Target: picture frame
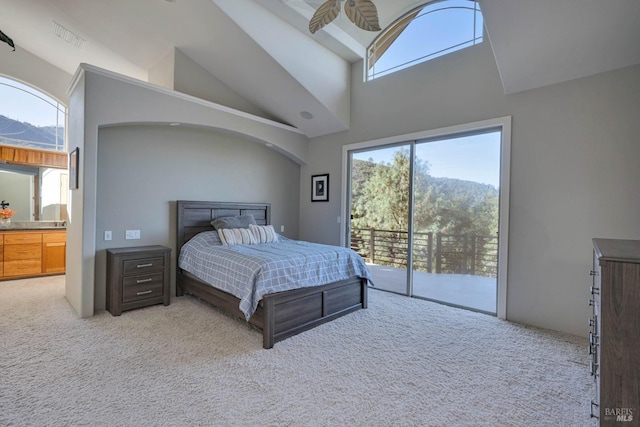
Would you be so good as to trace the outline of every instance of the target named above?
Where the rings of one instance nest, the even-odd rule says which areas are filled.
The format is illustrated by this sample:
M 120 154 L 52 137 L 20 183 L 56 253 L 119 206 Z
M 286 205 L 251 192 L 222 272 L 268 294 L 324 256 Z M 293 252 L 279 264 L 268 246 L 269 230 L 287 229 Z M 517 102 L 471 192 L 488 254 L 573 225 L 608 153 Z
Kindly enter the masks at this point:
M 325 202 L 329 201 L 329 174 L 323 174 L 319 175 L 313 175 L 311 178 L 311 202 Z
M 79 188 L 79 166 L 80 168 L 79 159 L 79 147 L 77 147 L 69 153 L 69 165 L 68 169 L 69 179 L 69 189 L 74 190 Z

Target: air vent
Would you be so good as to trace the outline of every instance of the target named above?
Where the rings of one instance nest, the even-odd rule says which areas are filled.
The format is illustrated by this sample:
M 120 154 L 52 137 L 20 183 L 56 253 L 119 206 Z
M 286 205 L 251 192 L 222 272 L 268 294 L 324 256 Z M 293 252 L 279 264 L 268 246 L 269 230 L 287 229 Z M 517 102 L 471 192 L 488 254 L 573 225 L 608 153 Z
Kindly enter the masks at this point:
M 85 40 L 81 37 L 65 27 L 54 21 L 52 21 L 51 31 L 58 37 L 62 39 L 66 42 L 74 46 L 79 49 L 83 47 Z

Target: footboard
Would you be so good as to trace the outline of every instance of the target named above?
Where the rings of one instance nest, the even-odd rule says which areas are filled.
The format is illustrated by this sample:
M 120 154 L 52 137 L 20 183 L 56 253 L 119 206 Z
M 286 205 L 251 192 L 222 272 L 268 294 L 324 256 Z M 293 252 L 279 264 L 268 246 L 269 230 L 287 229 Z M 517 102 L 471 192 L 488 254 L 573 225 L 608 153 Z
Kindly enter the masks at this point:
M 263 311 L 263 347 L 267 349 L 272 348 L 274 343 L 362 308 L 367 308 L 367 279 L 353 278 L 347 280 L 337 282 L 319 287 L 305 288 L 279 293 L 264 296 L 261 303 Z

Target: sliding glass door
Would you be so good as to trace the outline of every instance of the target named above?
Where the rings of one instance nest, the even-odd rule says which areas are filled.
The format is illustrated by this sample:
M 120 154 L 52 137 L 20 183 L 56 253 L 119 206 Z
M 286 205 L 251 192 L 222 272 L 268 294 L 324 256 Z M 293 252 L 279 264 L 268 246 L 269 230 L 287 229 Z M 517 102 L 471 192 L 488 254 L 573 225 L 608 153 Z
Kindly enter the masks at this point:
M 411 144 L 400 145 L 350 153 L 351 206 L 350 213 L 350 246 L 364 257 L 369 266 L 377 288 L 388 291 L 407 294 L 407 274 L 409 247 L 409 231 L 411 183 Z
M 499 127 L 480 131 L 454 134 L 410 141 L 398 145 L 348 150 L 349 193 L 348 200 L 350 219 L 347 235 L 350 246 L 364 257 L 371 270 L 376 288 L 493 314 L 497 314 L 498 276 L 498 231 L 500 227 L 500 192 L 502 131 Z
M 413 270 L 412 295 L 488 313 L 496 314 L 498 247 L 500 160 L 501 132 L 489 132 L 475 135 L 416 142 L 415 149 L 413 229 Z

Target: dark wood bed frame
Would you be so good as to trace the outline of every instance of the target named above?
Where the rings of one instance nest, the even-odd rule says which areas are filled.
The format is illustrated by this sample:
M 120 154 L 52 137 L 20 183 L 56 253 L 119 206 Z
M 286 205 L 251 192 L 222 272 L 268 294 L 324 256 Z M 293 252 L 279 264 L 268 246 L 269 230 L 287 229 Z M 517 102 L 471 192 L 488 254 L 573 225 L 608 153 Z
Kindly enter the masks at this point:
M 367 280 L 356 277 L 317 287 L 297 289 L 265 295 L 249 322 L 263 331 L 263 347 L 268 350 L 277 342 L 362 308 L 367 308 Z M 252 214 L 260 225 L 270 224 L 270 204 L 193 201 L 177 201 L 177 253 L 179 254 L 183 244 L 200 232 L 213 230 L 210 223 L 214 218 Z M 239 298 L 211 286 L 176 266 L 176 295 L 181 296 L 185 293 L 191 294 L 234 316 L 245 319 L 244 315 L 239 308 Z

